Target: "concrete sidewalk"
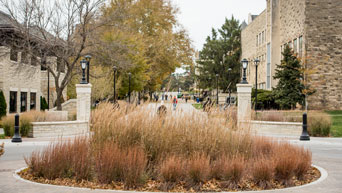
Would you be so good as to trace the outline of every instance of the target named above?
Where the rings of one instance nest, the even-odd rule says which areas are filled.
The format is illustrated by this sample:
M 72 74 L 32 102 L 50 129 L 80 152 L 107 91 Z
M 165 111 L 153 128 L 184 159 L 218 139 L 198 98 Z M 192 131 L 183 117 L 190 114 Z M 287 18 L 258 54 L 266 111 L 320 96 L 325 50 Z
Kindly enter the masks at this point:
M 125 192 L 123 191 L 119 191 L 97 190 L 63 187 L 31 183 L 18 179 L 13 176 L 15 170 L 26 166 L 24 159 L 24 156 L 28 156 L 32 151 L 40 149 L 47 146 L 50 142 L 57 139 L 52 138 L 30 139 L 24 137 L 23 142 L 24 143 L 16 144 L 11 143 L 10 140 L 0 140 L 0 143 L 5 142 L 5 154 L 0 159 L 0 193 L 90 193 L 113 192 Z M 280 190 L 258 191 L 254 191 L 255 193 L 262 192 L 276 193 L 277 192 L 290 193 L 294 192 L 307 193 L 342 193 L 342 185 L 341 181 L 342 177 L 342 138 L 311 138 L 311 141 L 305 142 L 299 141 L 299 136 L 295 138 L 293 137 L 273 136 L 270 132 L 267 136 L 280 138 L 296 145 L 303 146 L 311 150 L 313 154 L 313 163 L 325 169 L 328 173 L 328 177 L 324 181 L 311 185 L 302 187 L 298 187 Z M 194 108 L 189 104 L 179 104 L 178 108 L 179 108 L 184 112 L 191 112 Z

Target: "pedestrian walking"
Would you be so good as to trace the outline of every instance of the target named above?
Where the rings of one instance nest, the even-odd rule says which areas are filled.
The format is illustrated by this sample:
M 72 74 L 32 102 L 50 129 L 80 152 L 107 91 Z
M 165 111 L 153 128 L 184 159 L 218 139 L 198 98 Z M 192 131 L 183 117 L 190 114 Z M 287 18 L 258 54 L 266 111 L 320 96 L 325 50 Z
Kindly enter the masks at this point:
M 173 105 L 173 109 L 176 110 L 177 105 L 178 101 L 176 97 L 177 96 L 175 96 L 172 101 Z

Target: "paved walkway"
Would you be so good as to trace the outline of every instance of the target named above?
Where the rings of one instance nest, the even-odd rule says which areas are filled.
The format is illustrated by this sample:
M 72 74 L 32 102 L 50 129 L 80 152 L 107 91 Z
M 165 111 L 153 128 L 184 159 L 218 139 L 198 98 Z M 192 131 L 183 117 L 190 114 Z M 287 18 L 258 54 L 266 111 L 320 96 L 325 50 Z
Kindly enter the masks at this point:
M 51 138 L 46 138 L 32 139 L 24 138 L 22 143 L 18 144 L 11 143 L 10 140 L 0 140 L 0 143 L 5 142 L 5 154 L 0 159 L 0 193 L 90 193 L 113 192 L 124 192 L 122 191 L 90 190 L 91 189 L 74 189 L 74 188 L 45 185 L 30 183 L 17 179 L 13 175 L 15 170 L 26 166 L 23 156 L 28 156 L 33 151 L 42 148 L 46 146 L 55 139 Z M 307 193 L 342 193 L 342 185 L 341 181 L 342 177 L 342 138 L 311 138 L 311 141 L 307 142 L 302 142 L 298 141 L 299 135 L 298 138 L 288 137 L 283 139 L 291 142 L 291 143 L 307 147 L 313 152 L 313 163 L 323 168 L 328 171 L 328 177 L 323 181 L 310 186 L 290 188 L 291 189 L 264 191 L 261 192 L 277 193 L 275 192 L 290 193 L 294 192 Z M 189 112 L 193 111 L 191 104 L 180 103 L 178 107 L 181 112 Z M 271 132 L 268 136 L 272 136 Z

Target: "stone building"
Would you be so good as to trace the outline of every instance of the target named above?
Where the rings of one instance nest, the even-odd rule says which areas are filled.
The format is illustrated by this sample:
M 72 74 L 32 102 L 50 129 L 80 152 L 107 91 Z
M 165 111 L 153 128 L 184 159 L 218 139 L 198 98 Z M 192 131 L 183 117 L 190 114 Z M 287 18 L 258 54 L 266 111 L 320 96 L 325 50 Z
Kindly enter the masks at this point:
M 19 45 L 24 43 L 11 18 L 6 14 L 0 11 L 0 88 L 3 92 L 7 103 L 7 113 L 19 113 L 34 110 L 40 110 L 40 96 L 47 98 L 48 88 L 47 83 L 48 77 L 46 67 L 47 66 L 41 65 L 43 63 L 50 66 L 55 71 L 59 70 L 62 72 L 60 79 L 64 79 L 64 70 L 62 65 L 55 56 L 47 56 L 43 58 L 31 55 Z M 52 75 L 49 79 L 50 81 L 49 87 L 50 93 L 50 108 L 52 108 L 56 99 L 55 81 Z M 65 90 L 64 97 L 66 96 L 66 90 Z
M 255 66 L 252 61 L 257 57 L 261 61 L 258 68 L 258 88 L 270 90 L 277 85 L 277 80 L 273 79 L 275 73 L 276 65 L 280 64 L 282 57 L 281 53 L 285 45 L 289 45 L 297 56 L 301 59 L 304 66 L 312 72 L 306 78 L 311 86 L 316 89 L 316 93 L 309 97 L 309 108 L 314 109 L 342 109 L 342 50 L 342 0 L 266 0 L 267 6 L 265 10 L 259 15 L 249 15 L 249 20 L 247 25 L 243 26 L 241 37 L 242 39 L 242 58 L 247 58 L 250 62 L 247 71 L 247 76 L 248 82 L 255 85 Z

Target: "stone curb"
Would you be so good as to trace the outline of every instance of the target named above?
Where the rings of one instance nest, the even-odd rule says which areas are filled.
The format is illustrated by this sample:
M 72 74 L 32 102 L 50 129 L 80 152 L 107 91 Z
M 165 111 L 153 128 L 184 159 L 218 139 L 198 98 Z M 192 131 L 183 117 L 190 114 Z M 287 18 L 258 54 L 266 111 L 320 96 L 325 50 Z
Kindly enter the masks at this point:
M 22 178 L 18 175 L 19 172 L 27 168 L 28 167 L 24 167 L 17 170 L 13 173 L 13 177 L 24 182 L 36 185 L 45 186 L 53 188 L 65 188 L 79 190 L 99 191 L 106 192 L 125 193 L 130 193 L 130 192 L 134 193 L 138 193 L 138 191 L 130 191 L 116 190 L 96 189 L 84 188 L 78 187 L 62 186 L 58 185 L 46 184 L 30 181 Z M 320 183 L 325 180 L 328 176 L 328 174 L 326 170 L 316 165 L 311 165 L 320 171 L 321 175 L 319 179 L 315 181 L 305 185 L 292 187 L 281 189 L 275 189 L 259 191 L 240 191 L 238 192 L 245 193 L 253 193 L 262 192 L 281 191 L 294 190 L 303 188 L 314 185 Z M 221 192 L 224 193 L 233 193 L 231 192 Z M 140 192 L 143 193 L 150 193 L 148 192 Z M 152 192 L 155 193 L 159 193 L 157 192 Z

